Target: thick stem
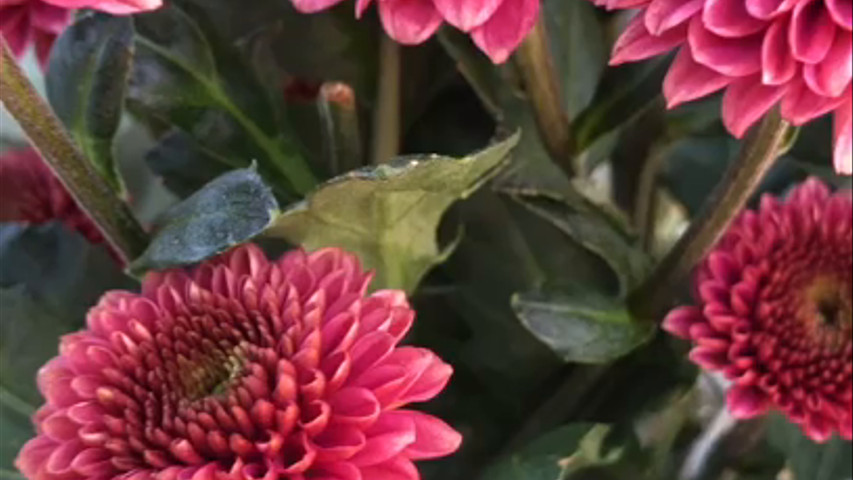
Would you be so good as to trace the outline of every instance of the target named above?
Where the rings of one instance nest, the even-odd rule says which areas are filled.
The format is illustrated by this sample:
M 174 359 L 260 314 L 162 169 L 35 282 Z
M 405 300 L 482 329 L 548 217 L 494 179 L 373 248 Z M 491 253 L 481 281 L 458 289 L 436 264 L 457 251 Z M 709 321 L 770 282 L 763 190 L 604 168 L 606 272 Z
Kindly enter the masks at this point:
M 388 162 L 398 154 L 400 145 L 400 125 L 401 69 L 401 56 L 400 47 L 396 42 L 386 35 L 382 35 L 380 46 L 380 60 L 376 107 L 374 115 L 372 138 L 372 163 L 376 165 Z
M 80 207 L 84 209 L 125 262 L 132 260 L 142 253 L 148 242 L 147 236 L 131 212 L 114 191 L 98 174 L 73 141 L 60 122 L 34 88 L 16 62 L 5 40 L 0 39 L 2 47 L 2 60 L 0 64 L 0 99 L 5 107 L 18 122 L 33 144 L 75 199 Z
M 547 33 L 544 19 L 541 15 L 534 28 L 521 45 L 514 56 L 514 61 L 517 67 L 536 120 L 539 132 L 551 157 L 571 178 L 577 170 L 573 164 L 574 148 L 568 116 L 564 110 L 560 87 L 559 78 L 553 64 L 548 44 Z
M 671 250 L 648 279 L 629 297 L 629 303 L 636 317 L 656 321 L 670 306 L 674 291 L 696 265 L 709 251 L 726 230 L 733 219 L 739 214 L 767 171 L 779 155 L 791 131 L 789 124 L 782 119 L 778 111 L 774 109 L 764 119 L 759 127 L 753 131 L 742 148 L 738 158 L 728 169 L 723 179 L 706 201 L 688 230 Z

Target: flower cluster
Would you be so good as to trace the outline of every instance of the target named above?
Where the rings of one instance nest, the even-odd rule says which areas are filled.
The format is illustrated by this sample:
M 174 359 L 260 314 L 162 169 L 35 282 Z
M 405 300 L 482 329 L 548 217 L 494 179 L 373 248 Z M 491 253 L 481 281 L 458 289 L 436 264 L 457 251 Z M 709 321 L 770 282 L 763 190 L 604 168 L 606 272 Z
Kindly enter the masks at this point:
M 747 211 L 737 220 L 697 272 L 696 285 L 698 306 L 681 307 L 671 312 L 664 321 L 664 328 L 677 336 L 690 340 L 695 344 L 689 358 L 704 368 L 721 372 L 733 382 L 728 394 L 728 404 L 734 415 L 743 419 L 759 415 L 770 409 L 780 410 L 816 441 L 826 441 L 836 432 L 849 441 L 853 435 L 853 254 L 853 199 L 849 191 L 833 194 L 819 181 L 812 179 L 798 187 L 784 203 L 768 196 L 764 198 L 758 211 Z
M 430 38 L 444 22 L 470 34 L 475 44 L 491 58 L 494 63 L 504 63 L 532 29 L 538 17 L 541 0 L 377 0 L 380 17 L 385 30 L 391 38 L 403 44 L 419 44 Z M 291 0 L 296 8 L 305 13 L 317 12 L 334 6 L 343 0 Z M 356 0 L 356 15 L 360 17 L 371 4 L 371 0 Z
M 70 230 L 78 232 L 93 244 L 100 244 L 105 240 L 98 228 L 84 211 L 80 209 L 65 187 L 45 163 L 37 152 L 31 148 L 7 151 L 0 158 L 0 221 L 10 221 L 34 224 L 41 224 L 53 221 L 60 221 Z
M 798 126 L 830 112 L 834 112 L 834 158 L 836 171 L 853 174 L 853 91 L 850 86 L 853 75 L 853 10 L 848 0 L 594 0 L 596 4 L 612 9 L 641 9 L 618 41 L 612 59 L 613 64 L 640 60 L 678 49 L 678 53 L 665 81 L 664 92 L 670 107 L 725 89 L 722 114 L 726 127 L 739 138 L 771 108 L 780 103 L 783 118 Z
M 62 338 L 59 355 L 39 371 L 38 384 L 47 402 L 35 415 L 38 436 L 26 444 L 15 463 L 27 478 L 47 480 L 165 479 L 416 480 L 420 477 L 412 461 L 445 456 L 459 448 L 461 436 L 437 418 L 402 407 L 431 399 L 446 386 L 453 369 L 427 349 L 396 346 L 412 325 L 414 314 L 401 291 L 382 291 L 366 295 L 371 276 L 363 271 L 355 257 L 335 248 L 307 254 L 299 249 L 271 262 L 256 246 L 246 244 L 189 271 L 177 270 L 148 274 L 140 294 L 121 291 L 108 292 L 88 314 L 88 329 Z
M 69 23 L 74 9 L 89 8 L 117 15 L 129 14 L 156 9 L 162 5 L 162 0 L 0 0 L 0 31 L 14 54 L 19 57 L 23 56 L 29 45 L 34 45 L 37 56 L 42 66 L 46 66 L 51 47 L 58 36 Z

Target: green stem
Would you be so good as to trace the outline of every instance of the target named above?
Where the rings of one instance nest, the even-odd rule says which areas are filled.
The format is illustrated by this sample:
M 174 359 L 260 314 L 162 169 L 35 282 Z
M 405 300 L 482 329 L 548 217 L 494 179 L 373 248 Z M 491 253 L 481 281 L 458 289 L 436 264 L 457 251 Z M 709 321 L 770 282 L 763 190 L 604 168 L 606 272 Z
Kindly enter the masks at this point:
M 551 157 L 569 177 L 573 177 L 577 169 L 574 163 L 574 146 L 568 116 L 564 110 L 560 90 L 560 82 L 552 60 L 549 48 L 544 17 L 540 16 L 535 26 L 516 52 L 514 59 L 535 117 L 540 135 Z
M 400 114 L 401 78 L 401 56 L 400 47 L 396 42 L 386 35 L 382 35 L 380 42 L 380 60 L 376 107 L 374 115 L 372 138 L 372 163 L 376 165 L 390 161 L 398 154 L 400 145 Z
M 788 123 L 783 120 L 775 108 L 764 119 L 759 127 L 754 130 L 743 146 L 738 158 L 728 169 L 723 179 L 709 197 L 687 231 L 670 251 L 647 280 L 631 294 L 629 301 L 632 311 L 637 318 L 658 320 L 671 305 L 673 293 L 698 262 L 705 256 L 726 230 L 731 222 L 740 212 L 782 150 L 792 130 Z
M 18 122 L 33 144 L 75 199 L 80 207 L 85 210 L 124 261 L 129 262 L 142 253 L 148 242 L 147 236 L 129 209 L 110 186 L 95 170 L 72 140 L 62 124 L 39 95 L 16 62 L 5 40 L 0 40 L 2 47 L 2 60 L 0 64 L 0 99 L 8 111 Z
M 320 116 L 326 158 L 330 170 L 333 175 L 338 175 L 358 168 L 363 166 L 363 151 L 354 90 L 348 85 L 338 82 L 331 82 L 323 85 L 320 90 L 317 105 Z

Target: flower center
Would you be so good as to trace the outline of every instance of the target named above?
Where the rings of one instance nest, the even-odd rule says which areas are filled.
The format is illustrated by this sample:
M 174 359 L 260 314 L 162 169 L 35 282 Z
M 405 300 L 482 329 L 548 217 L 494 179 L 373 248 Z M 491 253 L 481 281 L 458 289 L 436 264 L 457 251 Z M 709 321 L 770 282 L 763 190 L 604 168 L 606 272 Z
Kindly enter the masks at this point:
M 203 361 L 188 368 L 182 369 L 185 373 L 182 380 L 187 397 L 193 400 L 198 400 L 209 397 L 219 397 L 225 395 L 238 379 L 243 376 L 247 359 L 243 349 L 238 346 L 228 353 L 221 352 Z
M 846 343 L 853 327 L 853 308 L 851 308 L 851 294 L 849 287 L 840 279 L 832 277 L 819 277 L 811 283 L 806 292 L 806 319 L 814 338 L 826 346 L 840 348 Z

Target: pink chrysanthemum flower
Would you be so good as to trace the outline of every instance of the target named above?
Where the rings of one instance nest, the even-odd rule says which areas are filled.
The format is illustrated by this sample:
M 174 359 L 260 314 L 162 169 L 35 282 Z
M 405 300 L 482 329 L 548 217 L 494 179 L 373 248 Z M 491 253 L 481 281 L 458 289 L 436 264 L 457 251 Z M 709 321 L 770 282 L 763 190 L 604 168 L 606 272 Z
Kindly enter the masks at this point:
M 733 382 L 727 395 L 729 408 L 738 418 L 751 418 L 772 409 L 779 410 L 801 426 L 805 433 L 816 441 L 826 441 L 835 433 L 849 440 L 853 434 L 853 264 L 853 201 L 849 191 L 833 194 L 819 180 L 811 179 L 794 191 L 786 201 L 781 202 L 769 196 L 764 197 L 758 211 L 747 211 L 740 216 L 698 270 L 695 283 L 698 306 L 676 308 L 664 320 L 664 329 L 695 344 L 689 358 L 703 368 L 721 372 Z
M 853 174 L 853 126 L 851 122 L 853 61 L 853 9 L 849 0 L 592 0 L 597 4 L 612 9 L 641 9 L 618 41 L 612 59 L 612 64 L 641 60 L 678 48 L 679 52 L 664 83 L 664 92 L 670 108 L 724 89 L 723 118 L 725 125 L 735 136 L 740 137 L 773 106 L 780 103 L 783 117 L 795 125 L 801 125 L 827 113 L 834 112 L 835 130 L 834 162 L 837 172 Z
M 58 36 L 70 22 L 73 9 L 89 8 L 113 14 L 128 14 L 160 8 L 163 0 L 0 0 L 0 31 L 14 54 L 19 57 L 23 56 L 28 46 L 34 45 L 37 56 L 43 67 L 46 65 L 51 47 Z
M 381 22 L 385 30 L 391 38 L 402 44 L 419 44 L 430 38 L 444 22 L 470 34 L 475 44 L 497 64 L 505 62 L 532 29 L 539 14 L 541 0 L 377 0 Z M 291 0 L 297 9 L 304 13 L 312 13 L 327 9 L 343 0 Z M 360 18 L 373 0 L 356 0 L 356 16 Z
M 34 416 L 39 435 L 24 446 L 15 464 L 27 478 L 42 480 L 178 480 L 417 480 L 420 476 L 412 461 L 446 456 L 459 448 L 461 436 L 439 419 L 402 407 L 431 399 L 444 388 L 453 370 L 428 349 L 396 346 L 412 325 L 414 314 L 402 291 L 366 293 L 372 274 L 363 272 L 356 257 L 334 248 L 307 254 L 300 249 L 271 262 L 258 247 L 246 244 L 189 271 L 175 270 L 147 275 L 140 294 L 121 291 L 108 292 L 88 314 L 88 329 L 62 338 L 59 355 L 40 370 L 37 383 L 47 402 Z
M 67 190 L 34 149 L 27 148 L 18 150 L 11 150 L 0 155 L 0 221 L 10 221 L 34 224 L 41 224 L 53 221 L 60 221 L 69 229 L 80 233 L 93 244 L 100 244 L 106 241 L 97 227 L 84 211 L 80 209 Z

